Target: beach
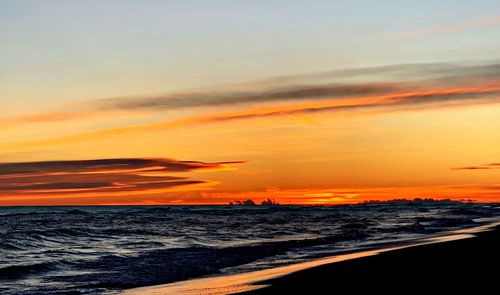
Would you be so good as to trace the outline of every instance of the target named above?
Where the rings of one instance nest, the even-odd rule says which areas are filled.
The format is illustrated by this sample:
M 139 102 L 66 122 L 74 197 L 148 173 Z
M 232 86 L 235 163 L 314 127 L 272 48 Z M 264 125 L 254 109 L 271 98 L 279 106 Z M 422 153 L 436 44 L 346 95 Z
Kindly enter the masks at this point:
M 498 224 L 462 230 L 406 244 L 379 249 L 336 256 L 303 263 L 248 273 L 198 279 L 175 283 L 127 290 L 123 294 L 130 295 L 145 294 L 150 295 L 157 294 L 250 294 L 254 295 L 267 294 L 344 294 L 364 291 L 394 294 L 404 294 L 410 292 L 468 292 L 474 294 L 495 294 L 499 262 L 500 228 Z
M 270 286 L 250 292 L 245 294 L 327 294 L 342 291 L 356 292 L 361 291 L 379 292 L 383 294 L 404 294 L 408 292 L 436 293 L 441 292 L 448 294 L 456 292 L 464 292 L 472 294 L 492 294 L 496 293 L 499 271 L 500 253 L 500 228 L 498 224 L 493 230 L 477 233 L 475 237 L 405 248 L 381 253 L 377 255 L 344 261 L 303 270 L 281 277 L 264 282 L 259 282 Z

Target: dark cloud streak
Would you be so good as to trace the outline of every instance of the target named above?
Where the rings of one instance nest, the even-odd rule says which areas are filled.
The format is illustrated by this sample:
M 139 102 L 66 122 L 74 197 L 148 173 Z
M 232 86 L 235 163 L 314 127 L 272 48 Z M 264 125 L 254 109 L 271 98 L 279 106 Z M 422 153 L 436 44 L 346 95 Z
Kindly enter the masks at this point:
M 426 92 L 411 94 L 397 94 L 372 102 L 367 102 L 356 104 L 334 105 L 322 105 L 286 110 L 274 110 L 252 113 L 234 114 L 230 114 L 215 116 L 206 120 L 214 122 L 241 119 L 280 116 L 284 114 L 303 114 L 330 111 L 343 111 L 366 110 L 381 108 L 398 107 L 410 107 L 422 105 L 430 105 L 434 103 L 457 102 L 472 101 L 476 99 L 484 99 L 490 97 L 498 97 L 500 94 L 500 86 L 489 90 L 474 90 L 461 92 L 439 93 L 424 93 Z
M 278 88 L 276 89 L 255 89 L 252 91 L 243 92 L 221 91 L 190 93 L 185 93 L 153 97 L 125 98 L 107 99 L 95 102 L 98 109 L 111 110 L 154 109 L 175 109 L 195 107 L 209 107 L 224 106 L 238 104 L 256 104 L 280 101 L 289 101 L 319 99 L 329 99 L 339 97 L 347 97 L 367 95 L 377 95 L 395 92 L 402 89 L 400 85 L 385 83 L 374 83 L 370 84 L 338 84 L 316 85 L 302 85 Z
M 47 161 L 31 162 L 9 163 L 0 163 L 0 175 L 6 175 L 27 174 L 34 173 L 38 174 L 43 173 L 101 173 L 104 171 L 114 171 L 114 172 L 144 169 L 148 171 L 181 172 L 190 171 L 198 169 L 210 169 L 217 168 L 224 164 L 240 163 L 238 162 L 224 162 L 208 163 L 196 161 L 180 161 L 171 159 L 155 158 L 115 158 L 113 159 L 79 160 L 69 161 Z
M 161 95 L 111 98 L 92 100 L 67 108 L 71 111 L 39 114 L 0 119 L 0 123 L 24 123 L 49 122 L 108 116 L 114 112 L 151 112 L 197 108 L 212 108 L 210 118 L 197 121 L 219 121 L 279 115 L 285 113 L 301 113 L 342 110 L 358 110 L 385 107 L 397 107 L 406 108 L 444 105 L 454 103 L 495 103 L 500 97 L 500 63 L 495 61 L 481 64 L 440 63 L 392 65 L 368 68 L 347 69 L 328 72 L 274 78 L 253 83 L 228 86 L 211 89 L 192 90 Z M 340 100 L 348 102 L 343 105 L 305 107 L 301 109 L 240 114 L 239 112 L 248 110 L 250 106 L 263 107 L 271 107 L 278 103 L 282 106 L 304 103 L 317 104 Z M 378 98 L 387 97 L 382 101 L 371 101 L 360 104 L 348 103 L 359 99 Z M 478 89 L 490 84 L 490 89 Z M 223 113 L 230 109 L 234 114 Z M 434 91 L 439 89 L 448 91 Z M 465 89 L 461 92 L 456 90 Z
M 486 164 L 483 164 L 475 166 L 468 166 L 451 168 L 451 170 L 483 170 L 496 169 L 500 169 L 500 163 L 490 163 Z
M 170 109 L 196 107 L 206 107 L 253 103 L 264 103 L 280 101 L 312 100 L 388 94 L 409 90 L 436 84 L 443 85 L 452 85 L 461 84 L 471 81 L 475 82 L 494 81 L 500 79 L 500 64 L 465 65 L 454 63 L 433 63 L 425 64 L 393 65 L 369 68 L 348 69 L 322 73 L 284 77 L 275 80 L 271 79 L 265 82 L 246 85 L 246 91 L 234 91 L 224 88 L 210 91 L 210 90 L 147 97 L 103 99 L 94 102 L 97 109 L 114 110 L 151 109 Z
M 223 168 L 229 164 L 242 163 L 241 161 L 231 162 L 216 162 L 182 161 L 172 159 L 156 158 L 118 158 L 110 159 L 59 161 L 20 162 L 14 163 L 0 163 L 0 196 L 49 194 L 54 195 L 72 193 L 95 193 L 97 197 L 100 193 L 119 192 L 126 193 L 142 193 L 151 190 L 162 190 L 178 186 L 208 183 L 203 180 L 190 180 L 184 177 L 170 175 L 171 173 L 188 172 L 204 169 L 213 170 Z

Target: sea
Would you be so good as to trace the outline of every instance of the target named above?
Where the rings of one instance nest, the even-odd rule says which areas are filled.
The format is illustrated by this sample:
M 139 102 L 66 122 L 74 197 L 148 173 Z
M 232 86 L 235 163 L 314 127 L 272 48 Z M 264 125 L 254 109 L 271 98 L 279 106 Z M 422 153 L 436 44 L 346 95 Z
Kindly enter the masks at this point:
M 167 283 L 201 277 L 246 272 L 306 261 L 339 254 L 376 248 L 423 238 L 449 231 L 486 224 L 500 218 L 500 204 L 461 203 L 455 202 L 401 202 L 332 206 L 155 206 L 0 207 L 0 294 L 114 294 L 129 288 Z

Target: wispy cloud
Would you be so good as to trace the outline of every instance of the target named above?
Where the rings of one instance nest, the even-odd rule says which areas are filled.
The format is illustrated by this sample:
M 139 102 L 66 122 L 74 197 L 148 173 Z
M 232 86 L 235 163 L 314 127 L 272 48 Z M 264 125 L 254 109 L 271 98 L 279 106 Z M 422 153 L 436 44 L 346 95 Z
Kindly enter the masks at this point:
M 497 82 L 500 80 L 500 64 L 495 62 L 487 64 L 474 64 L 444 63 L 393 65 L 377 67 L 348 69 L 303 75 L 288 76 L 273 78 L 252 83 L 225 86 L 211 89 L 204 89 L 149 96 L 126 97 L 89 100 L 75 105 L 67 106 L 64 110 L 46 113 L 24 115 L 0 119 L 0 123 L 29 123 L 87 119 L 91 117 L 108 116 L 113 113 L 120 112 L 130 113 L 135 111 L 152 112 L 192 108 L 208 108 L 217 109 L 221 107 L 232 108 L 242 108 L 268 105 L 273 104 L 286 104 L 329 100 L 378 96 L 419 91 L 431 90 L 435 88 L 449 88 Z
M 488 164 L 484 164 L 478 165 L 470 166 L 456 167 L 450 169 L 452 170 L 483 170 L 496 169 L 500 169 L 500 163 L 489 163 Z
M 251 91 L 243 91 L 239 92 L 229 91 L 220 91 L 193 93 L 185 93 L 154 97 L 109 99 L 97 101 L 96 106 L 101 109 L 111 110 L 122 109 L 172 109 L 196 107 L 210 107 L 223 106 L 235 104 L 258 104 L 279 101 L 287 101 L 321 99 L 328 99 L 338 97 L 345 97 L 380 94 L 394 92 L 399 90 L 400 85 L 387 83 L 372 83 L 370 84 L 338 84 L 316 85 L 299 85 L 288 87 L 279 87 L 271 89 L 255 89 Z
M 487 166 L 463 166 L 465 167 L 461 167 L 451 168 L 451 170 L 484 170 L 491 169 L 491 167 Z
M 0 147 L 4 152 L 28 145 L 39 146 L 78 140 L 94 139 L 120 134 L 182 127 L 233 120 L 240 120 L 282 116 L 314 114 L 320 112 L 349 112 L 350 115 L 363 114 L 369 111 L 402 111 L 496 103 L 500 103 L 500 64 L 491 62 L 482 64 L 465 64 L 447 63 L 443 64 L 399 65 L 360 69 L 352 69 L 330 72 L 277 78 L 244 85 L 233 85 L 214 90 L 203 90 L 161 96 L 128 98 L 118 98 L 87 101 L 80 107 L 76 106 L 66 114 L 62 113 L 31 115 L 27 117 L 11 118 L 4 118 L 0 123 L 19 121 L 30 123 L 79 119 L 86 116 L 107 116 L 118 113 L 150 113 L 190 108 L 204 108 L 203 112 L 179 112 L 180 115 L 168 120 L 168 114 L 156 117 L 166 117 L 162 121 L 144 122 L 121 120 L 117 127 L 92 130 L 84 133 L 66 135 L 38 140 L 29 140 L 3 143 Z
M 328 83 L 319 85 L 295 85 L 268 87 L 261 86 L 245 90 L 234 91 L 231 87 L 213 90 L 185 91 L 187 92 L 153 96 L 131 97 L 112 98 L 88 101 L 81 105 L 69 107 L 70 111 L 61 111 L 37 114 L 31 114 L 4 118 L 0 118 L 0 124 L 16 124 L 46 122 L 56 122 L 85 119 L 102 116 L 107 116 L 111 113 L 124 113 L 129 116 L 133 112 L 153 112 L 193 108 L 233 107 L 244 105 L 263 105 L 271 103 L 318 100 L 322 100 L 336 98 L 355 97 L 369 95 L 385 94 L 399 91 L 404 86 L 400 83 L 369 83 L 351 84 Z
M 282 116 L 312 114 L 323 112 L 347 112 L 351 115 L 360 114 L 369 111 L 376 111 L 419 110 L 429 108 L 438 108 L 454 106 L 467 106 L 473 104 L 500 103 L 500 82 L 452 88 L 436 88 L 402 92 L 377 96 L 364 96 L 357 98 L 337 99 L 273 106 L 246 108 L 241 110 L 218 112 L 211 114 L 187 117 L 175 120 L 146 124 L 141 124 L 107 129 L 73 135 L 30 141 L 8 143 L 0 145 L 1 150 L 11 150 L 26 146 L 36 146 L 40 147 L 45 145 L 60 144 L 82 140 L 93 140 L 122 134 L 169 129 L 236 120 L 255 119 Z
M 211 170 L 224 169 L 230 164 L 242 163 L 241 161 L 231 162 L 215 162 L 183 161 L 159 158 L 120 158 L 114 159 L 79 160 L 67 161 L 22 162 L 10 163 L 0 163 L 0 198 L 4 197 L 38 195 L 50 195 L 56 197 L 61 194 L 92 194 L 97 198 L 106 193 L 135 194 L 144 194 L 150 191 L 158 191 L 167 190 L 173 187 L 209 183 L 205 180 L 192 180 L 185 177 L 171 175 L 180 172 L 188 172 L 200 170 Z
M 264 108 L 224 114 L 221 114 L 206 118 L 206 121 L 224 121 L 229 120 L 276 116 L 286 114 L 296 114 L 311 113 L 329 111 L 354 111 L 356 110 L 395 107 L 410 107 L 418 105 L 437 103 L 453 102 L 489 97 L 493 97 L 497 98 L 500 93 L 500 83 L 492 85 L 479 85 L 467 88 L 434 89 L 396 93 L 390 95 L 369 97 L 365 97 L 358 99 L 329 101 L 275 108 Z

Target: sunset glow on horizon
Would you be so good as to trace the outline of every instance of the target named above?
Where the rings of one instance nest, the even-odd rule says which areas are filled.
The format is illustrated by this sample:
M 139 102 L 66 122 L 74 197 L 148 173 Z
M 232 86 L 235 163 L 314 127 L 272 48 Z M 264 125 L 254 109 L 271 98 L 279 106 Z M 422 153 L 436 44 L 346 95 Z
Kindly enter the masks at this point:
M 499 3 L 495 1 L 456 1 L 451 9 L 446 1 L 408 5 L 391 0 L 385 5 L 363 3 L 393 19 L 358 10 L 358 1 L 326 1 L 314 7 L 301 3 L 248 1 L 238 6 L 226 1 L 189 6 L 181 1 L 148 1 L 122 1 L 118 11 L 107 1 L 83 1 L 73 6 L 64 1 L 38 1 L 0 2 L 0 31 L 2 52 L 0 78 L 0 206 L 57 205 L 151 205 L 226 204 L 233 201 L 251 199 L 259 203 L 269 198 L 283 204 L 325 205 L 406 198 L 427 198 L 500 202 L 500 38 Z

